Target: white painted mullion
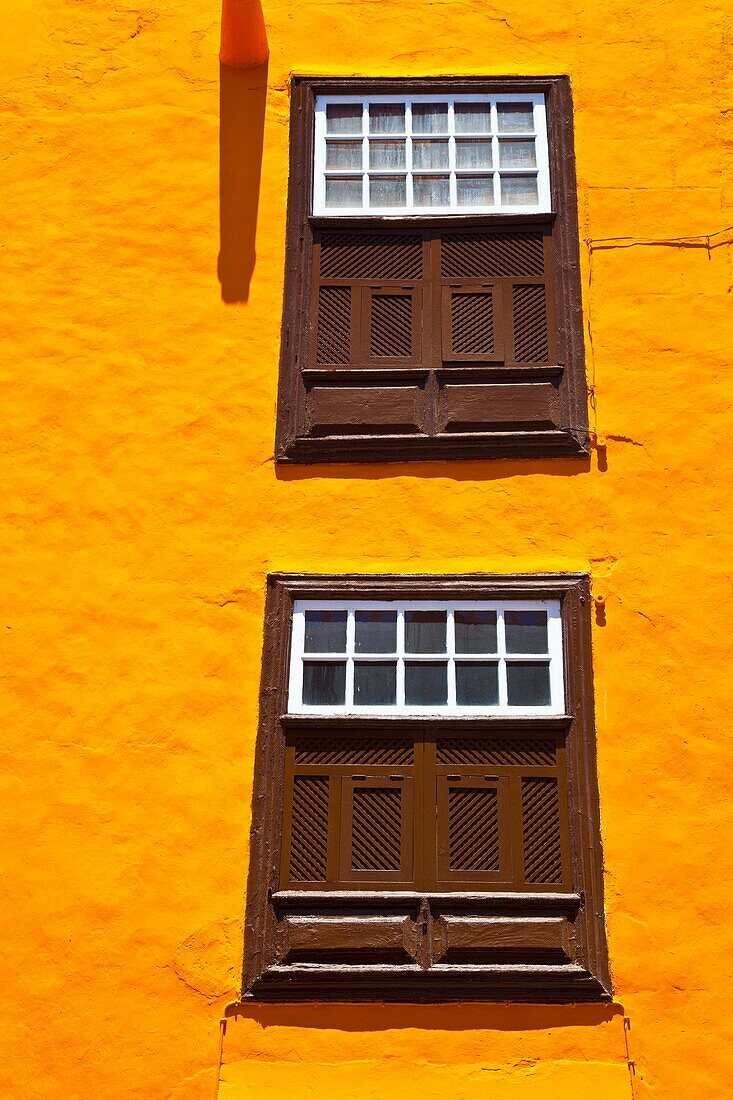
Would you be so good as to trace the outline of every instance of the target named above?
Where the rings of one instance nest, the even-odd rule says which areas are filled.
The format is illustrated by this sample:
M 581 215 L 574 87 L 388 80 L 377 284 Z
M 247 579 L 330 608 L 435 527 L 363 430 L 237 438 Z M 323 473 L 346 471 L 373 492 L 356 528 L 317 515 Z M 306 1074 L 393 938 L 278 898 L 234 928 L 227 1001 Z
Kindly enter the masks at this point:
M 291 652 L 288 703 L 288 711 L 296 712 L 302 709 L 303 659 L 305 624 L 305 614 L 304 610 L 294 611 L 292 623 Z
M 396 644 L 397 658 L 396 689 L 396 704 L 398 709 L 404 710 L 405 706 L 405 692 L 404 643 L 405 639 L 404 622 L 404 606 L 399 606 L 397 610 L 397 640 Z
M 491 97 L 490 103 L 492 158 L 493 174 L 492 178 L 494 198 L 494 207 L 498 210 L 501 206 L 501 190 L 500 181 L 499 160 L 500 146 L 498 136 L 498 102 L 496 97 Z M 502 624 L 503 622 L 503 610 L 502 612 Z
M 447 613 L 446 650 L 448 659 L 447 672 L 447 683 L 448 691 L 447 704 L 449 711 L 455 711 L 457 707 L 456 673 L 455 654 L 455 624 L 454 607 L 448 606 Z
M 563 666 L 564 662 L 562 628 L 562 623 L 559 603 L 548 605 L 548 646 L 550 657 L 551 709 L 558 713 L 563 713 L 566 709 L 564 687 L 564 677 Z
M 449 166 L 449 201 L 450 209 L 454 211 L 458 210 L 457 193 L 456 160 L 455 137 L 455 98 L 451 98 L 448 102 L 448 124 Z
M 414 213 L 413 170 L 412 147 L 412 100 L 405 100 L 405 126 L 406 182 L 406 211 L 410 213 Z
M 362 108 L 362 210 L 369 210 L 369 177 L 368 173 L 369 169 L 369 100 L 364 100 Z
M 506 667 L 506 647 L 504 613 L 504 607 L 502 606 L 497 609 L 497 648 L 499 656 L 498 680 L 499 678 L 499 707 L 502 711 L 506 711 L 508 704 L 508 693 Z
M 345 696 L 345 704 L 347 711 L 354 705 L 354 661 L 355 639 L 355 615 L 354 608 L 350 607 L 347 612 L 346 649 L 346 673 Z

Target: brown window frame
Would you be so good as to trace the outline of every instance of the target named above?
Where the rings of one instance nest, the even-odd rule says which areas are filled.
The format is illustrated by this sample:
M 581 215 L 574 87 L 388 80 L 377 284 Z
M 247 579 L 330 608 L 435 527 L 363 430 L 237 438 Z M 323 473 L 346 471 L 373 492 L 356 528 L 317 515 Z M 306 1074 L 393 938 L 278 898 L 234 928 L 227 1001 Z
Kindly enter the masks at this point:
M 311 999 L 424 1001 L 467 1000 L 557 1002 L 602 1001 L 611 998 L 603 903 L 603 868 L 596 766 L 591 654 L 589 577 L 583 574 L 362 576 L 278 575 L 268 577 L 258 739 L 256 748 L 244 971 L 245 998 L 300 1002 Z M 414 889 L 397 874 L 346 882 L 338 868 L 330 877 L 339 887 L 305 887 L 287 882 L 288 774 L 293 775 L 293 741 L 316 734 L 427 739 L 479 736 L 553 740 L 558 747 L 559 772 L 541 766 L 522 769 L 524 777 L 560 775 L 563 840 L 563 881 L 552 888 L 495 881 L 486 873 L 486 883 L 437 880 L 429 889 Z M 441 718 L 321 716 L 287 714 L 290 642 L 294 603 L 299 599 L 460 600 L 559 599 L 561 604 L 566 714 L 549 716 Z M 346 785 L 385 784 L 389 779 L 414 785 L 416 798 L 426 800 L 417 772 L 393 766 L 343 769 Z M 497 787 L 498 813 L 515 816 L 506 793 L 518 772 L 494 767 L 491 776 L 483 777 L 480 785 Z M 461 786 L 453 766 L 434 769 L 448 782 Z M 442 794 L 436 800 L 436 814 L 446 813 Z M 305 766 L 303 773 L 322 774 L 323 768 Z M 515 838 L 523 824 L 507 822 Z M 417 826 L 413 842 L 418 855 L 421 834 Z M 500 855 L 502 867 L 510 860 L 507 849 Z M 480 769 L 463 768 L 470 780 Z
M 503 78 L 343 79 L 295 76 L 292 83 L 286 261 L 276 440 L 276 462 L 289 463 L 526 457 L 587 456 L 589 452 L 588 410 L 584 355 L 572 101 L 569 77 Z M 474 230 L 492 233 L 536 230 L 544 234 L 551 248 L 545 280 L 554 293 L 547 295 L 549 362 L 535 365 L 486 362 L 479 366 L 470 355 L 442 369 L 439 348 L 431 348 L 444 306 L 436 289 L 429 312 L 432 319 L 421 334 L 424 370 L 394 360 L 377 367 L 365 360 L 327 369 L 315 363 L 314 265 L 320 236 L 329 232 L 424 232 L 429 248 L 431 235 Z M 454 92 L 544 93 L 546 99 L 552 208 L 551 214 L 500 214 L 387 217 L 330 217 L 312 215 L 315 100 L 320 94 L 417 94 L 444 90 Z M 500 287 L 503 313 L 507 322 L 507 288 Z

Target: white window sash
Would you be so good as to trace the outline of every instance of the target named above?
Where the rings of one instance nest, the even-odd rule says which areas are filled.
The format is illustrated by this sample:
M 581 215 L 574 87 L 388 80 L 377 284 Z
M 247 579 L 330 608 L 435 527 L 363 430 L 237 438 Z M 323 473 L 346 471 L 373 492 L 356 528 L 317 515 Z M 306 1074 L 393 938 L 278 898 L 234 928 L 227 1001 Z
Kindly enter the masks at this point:
M 422 216 L 548 213 L 552 211 L 545 98 L 544 93 L 524 93 L 446 94 L 437 89 L 435 94 L 354 96 L 317 96 L 315 110 L 315 137 L 313 191 L 313 212 L 315 216 L 344 217 L 409 217 Z M 405 104 L 405 136 L 406 165 L 404 171 L 369 170 L 369 104 L 396 103 Z M 424 136 L 447 138 L 449 145 L 449 169 L 414 169 L 412 151 L 412 135 L 411 116 L 413 103 L 446 103 L 448 107 L 448 129 L 444 134 Z M 512 103 L 531 103 L 533 108 L 533 132 L 500 135 L 509 138 L 534 137 L 537 168 L 501 168 L 497 106 Z M 326 109 L 328 105 L 362 104 L 361 134 L 329 136 L 328 141 L 362 141 L 362 169 L 326 169 Z M 455 140 L 470 137 L 489 140 L 492 148 L 492 164 L 489 170 L 456 168 Z M 403 207 L 369 206 L 369 180 L 373 177 L 395 175 L 405 179 L 406 203 Z M 483 102 L 490 108 L 491 134 L 455 134 L 455 104 Z M 448 206 L 418 206 L 414 205 L 413 184 L 416 178 L 433 175 L 448 178 L 450 201 Z M 458 206 L 456 182 L 462 178 L 479 176 L 492 182 L 495 204 L 488 206 Z M 531 176 L 537 179 L 537 204 L 514 205 L 501 203 L 501 178 Z M 349 207 L 327 207 L 326 202 L 326 178 L 357 179 L 362 180 L 360 204 Z
M 370 716 L 375 717 L 401 716 L 432 717 L 493 715 L 514 716 L 557 715 L 565 713 L 562 624 L 559 600 L 513 600 L 475 601 L 367 601 L 297 600 L 294 607 L 291 640 L 288 711 L 293 714 Z M 396 661 L 397 679 L 396 704 L 388 705 L 353 705 L 354 661 Z M 302 702 L 303 662 L 338 661 L 346 664 L 346 700 L 343 705 L 333 706 L 310 705 Z M 510 706 L 508 702 L 506 670 L 507 663 L 530 663 L 539 661 L 549 662 L 550 704 L 543 706 Z M 437 661 L 445 661 L 448 666 L 448 700 L 446 704 L 421 706 L 405 703 L 405 663 Z M 496 662 L 499 669 L 499 703 L 494 705 L 474 706 L 459 705 L 456 700 L 456 662 L 476 663 Z M 527 611 L 542 610 L 547 614 L 547 653 L 507 654 L 505 644 L 504 615 L 505 611 Z M 488 654 L 460 654 L 455 651 L 455 611 L 497 611 L 497 652 Z M 391 653 L 355 654 L 355 612 L 362 610 L 389 610 L 397 612 L 397 638 L 395 651 Z M 447 632 L 446 648 L 443 653 L 405 653 L 405 612 L 413 610 L 437 610 L 446 612 Z M 347 612 L 346 648 L 342 653 L 305 653 L 305 614 L 311 610 L 335 610 Z

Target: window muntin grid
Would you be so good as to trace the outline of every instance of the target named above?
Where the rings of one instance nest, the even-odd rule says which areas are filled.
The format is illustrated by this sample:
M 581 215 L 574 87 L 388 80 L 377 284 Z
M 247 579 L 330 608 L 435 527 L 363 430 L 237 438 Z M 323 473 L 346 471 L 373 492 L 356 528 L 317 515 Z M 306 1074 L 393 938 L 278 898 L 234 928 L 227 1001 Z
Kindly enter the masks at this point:
M 435 95 L 396 96 L 318 96 L 315 104 L 314 215 L 358 216 L 549 212 L 551 208 L 545 102 L 544 94 Z
M 296 601 L 293 617 L 288 711 L 305 714 L 404 715 L 561 714 L 565 712 L 560 605 L 557 600 L 465 601 L 302 601 Z M 382 620 L 375 630 L 375 617 Z

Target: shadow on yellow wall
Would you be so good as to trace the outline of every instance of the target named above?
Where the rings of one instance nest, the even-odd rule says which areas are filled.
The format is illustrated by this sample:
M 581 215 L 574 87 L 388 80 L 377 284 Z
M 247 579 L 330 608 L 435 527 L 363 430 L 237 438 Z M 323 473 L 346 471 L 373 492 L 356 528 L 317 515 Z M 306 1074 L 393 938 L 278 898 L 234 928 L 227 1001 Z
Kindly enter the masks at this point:
M 218 269 L 222 300 L 227 303 L 246 302 L 249 296 L 249 288 L 256 261 L 255 243 L 262 158 L 268 67 L 266 63 L 244 71 L 220 64 L 220 245 Z

